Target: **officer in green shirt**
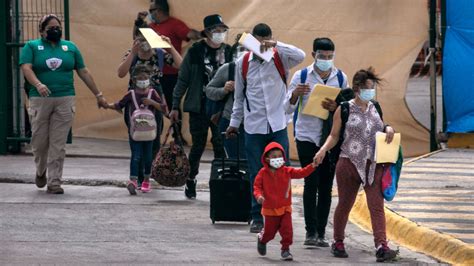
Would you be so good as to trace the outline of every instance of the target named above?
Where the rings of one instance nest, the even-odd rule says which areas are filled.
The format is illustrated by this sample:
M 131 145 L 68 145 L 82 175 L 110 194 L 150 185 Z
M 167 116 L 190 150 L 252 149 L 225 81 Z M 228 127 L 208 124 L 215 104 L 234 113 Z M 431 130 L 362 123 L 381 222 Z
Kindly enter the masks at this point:
M 36 185 L 41 188 L 47 185 L 47 192 L 53 194 L 63 194 L 64 190 L 60 187 L 61 181 L 67 136 L 72 124 L 75 111 L 75 93 L 73 79 L 73 71 L 74 69 L 90 90 L 96 97 L 99 108 L 107 106 L 107 102 L 98 89 L 89 71 L 85 66 L 80 52 L 74 43 L 61 39 L 62 33 L 61 22 L 55 14 L 45 15 L 40 21 L 39 28 L 41 38 L 26 43 L 21 52 L 20 63 L 22 71 L 27 81 L 26 87 L 29 92 L 29 112 L 32 129 L 31 145 L 36 166 Z

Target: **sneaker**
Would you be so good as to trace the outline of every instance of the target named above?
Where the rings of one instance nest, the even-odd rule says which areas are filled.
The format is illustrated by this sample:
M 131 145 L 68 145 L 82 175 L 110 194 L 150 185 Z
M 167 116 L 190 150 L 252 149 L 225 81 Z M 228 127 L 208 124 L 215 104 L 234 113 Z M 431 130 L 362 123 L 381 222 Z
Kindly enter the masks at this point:
M 263 223 L 261 222 L 256 221 L 252 221 L 252 223 L 250 227 L 250 233 L 260 233 L 263 227 Z
M 315 235 L 313 234 L 308 234 L 307 232 L 306 237 L 306 238 L 304 242 L 304 245 L 309 246 L 316 246 L 317 244 L 317 240 Z
M 36 173 L 35 183 L 38 188 L 42 188 L 46 186 L 47 182 L 46 174 L 46 170 L 41 176 L 38 176 Z
M 333 243 L 331 247 L 331 252 L 335 257 L 342 258 L 347 258 L 348 256 L 347 252 L 345 250 L 344 243 L 341 241 L 337 241 Z
M 141 190 L 144 194 L 145 193 L 151 192 L 151 186 L 150 182 L 146 181 L 145 181 L 142 183 Z
M 265 256 L 266 254 L 266 244 L 262 243 L 260 240 L 260 234 L 258 234 L 257 237 L 257 249 L 258 253 L 262 256 Z
M 329 242 L 323 237 L 318 237 L 316 240 L 316 246 L 321 247 L 329 247 Z
M 281 260 L 286 261 L 292 261 L 293 259 L 293 257 L 289 250 L 282 250 L 281 253 Z
M 391 250 L 386 244 L 382 244 L 377 248 L 376 255 L 376 261 L 379 262 L 391 261 L 395 259 L 397 256 L 399 252 L 400 251 Z
M 54 185 L 50 186 L 47 186 L 47 190 L 46 192 L 50 194 L 64 194 L 64 192 L 63 187 L 62 189 L 60 185 Z
M 197 180 L 195 179 L 187 179 L 185 187 L 185 196 L 189 199 L 197 198 L 196 197 L 196 188 Z
M 130 180 L 127 185 L 126 187 L 130 194 L 131 195 L 137 195 L 136 189 L 137 187 L 137 181 L 135 180 Z

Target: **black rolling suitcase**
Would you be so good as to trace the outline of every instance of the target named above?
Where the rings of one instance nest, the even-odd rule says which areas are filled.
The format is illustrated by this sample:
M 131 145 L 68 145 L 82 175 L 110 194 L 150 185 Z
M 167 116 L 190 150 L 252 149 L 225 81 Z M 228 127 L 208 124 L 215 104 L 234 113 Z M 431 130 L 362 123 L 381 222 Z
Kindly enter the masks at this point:
M 249 174 L 247 170 L 247 160 L 242 160 L 238 157 L 237 159 L 233 159 L 217 158 L 212 161 L 209 185 L 210 191 L 210 218 L 213 224 L 217 221 L 226 221 L 245 222 L 250 223 L 251 218 L 250 214 L 251 204 L 251 195 Z M 238 142 L 237 146 L 241 146 Z

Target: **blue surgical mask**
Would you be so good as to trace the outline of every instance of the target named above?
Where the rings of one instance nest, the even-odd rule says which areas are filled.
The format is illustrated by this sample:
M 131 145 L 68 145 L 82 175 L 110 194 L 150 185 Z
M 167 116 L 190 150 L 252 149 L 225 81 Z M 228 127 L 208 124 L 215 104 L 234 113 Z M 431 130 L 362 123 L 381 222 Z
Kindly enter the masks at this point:
M 157 24 L 159 24 L 159 20 L 154 16 L 150 13 L 147 15 L 147 18 L 148 20 Z
M 366 102 L 368 102 L 374 98 L 376 94 L 376 90 L 374 89 L 361 89 L 359 93 L 359 95 L 360 99 Z
M 333 60 L 329 60 L 317 59 L 316 60 L 315 64 L 318 69 L 325 72 L 326 71 L 330 70 L 333 66 Z

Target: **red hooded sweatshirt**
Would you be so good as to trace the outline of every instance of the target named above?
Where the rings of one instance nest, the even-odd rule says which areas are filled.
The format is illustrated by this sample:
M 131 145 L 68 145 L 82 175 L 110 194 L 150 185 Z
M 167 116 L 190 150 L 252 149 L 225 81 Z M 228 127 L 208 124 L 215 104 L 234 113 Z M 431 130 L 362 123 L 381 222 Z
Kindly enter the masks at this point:
M 254 183 L 254 196 L 257 200 L 261 195 L 265 199 L 263 203 L 262 210 L 262 215 L 272 215 L 274 216 L 283 215 L 285 211 L 291 212 L 291 179 L 305 178 L 313 172 L 315 168 L 313 168 L 312 164 L 307 165 L 305 168 L 301 169 L 285 166 L 285 165 L 277 169 L 273 172 L 265 160 L 266 154 L 271 150 L 276 148 L 281 150 L 286 162 L 285 153 L 281 145 L 275 142 L 272 142 L 267 145 L 261 157 L 261 159 L 263 166 L 256 176 Z

